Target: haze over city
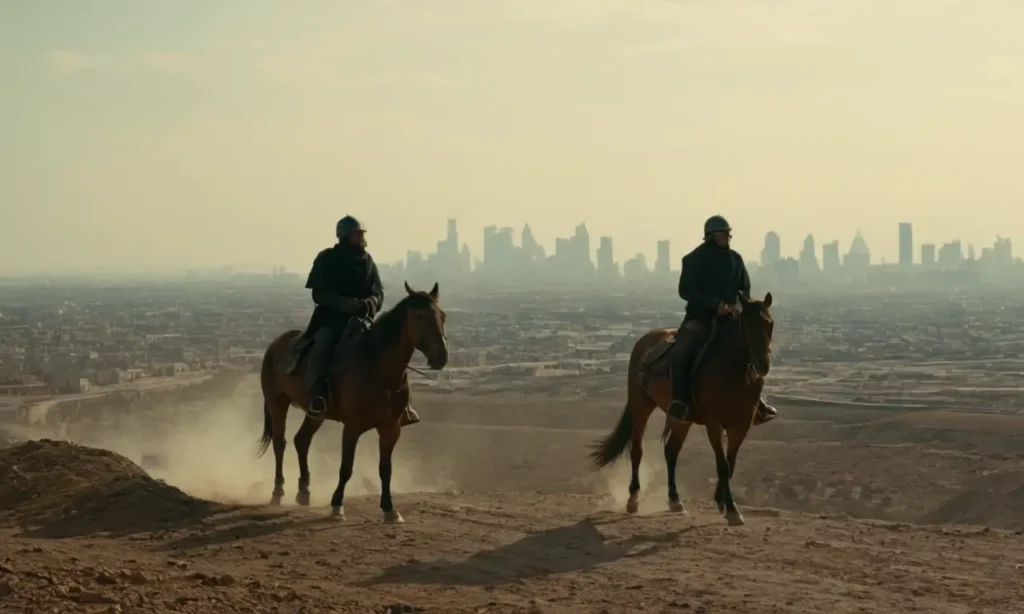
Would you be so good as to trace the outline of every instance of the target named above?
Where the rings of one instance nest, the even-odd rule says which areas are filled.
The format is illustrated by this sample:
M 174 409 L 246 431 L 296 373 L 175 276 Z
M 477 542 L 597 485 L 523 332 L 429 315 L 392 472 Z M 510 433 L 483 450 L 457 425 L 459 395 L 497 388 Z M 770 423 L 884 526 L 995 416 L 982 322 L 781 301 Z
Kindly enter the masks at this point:
M 642 250 L 653 262 L 655 241 L 670 238 L 676 255 L 698 238 L 704 217 L 721 212 L 736 226 L 735 247 L 755 260 L 769 229 L 786 237 L 793 257 L 806 233 L 847 246 L 859 227 L 879 259 L 897 260 L 896 222 L 913 222 L 918 242 L 990 245 L 997 235 L 1024 236 L 1023 188 L 1014 170 L 1024 151 L 1023 105 L 1024 5 L 1015 2 L 833 1 L 736 2 L 439 0 L 431 3 L 353 0 L 250 4 L 230 2 L 3 2 L 0 6 L 0 72 L 7 93 L 0 102 L 0 207 L 0 272 L 98 268 L 167 269 L 247 263 L 304 270 L 318 249 L 331 243 L 336 218 L 352 212 L 369 225 L 372 252 L 383 262 L 403 259 L 407 250 L 431 250 L 448 217 L 457 217 L 470 250 L 481 254 L 483 226 L 530 226 L 547 250 L 582 221 L 594 236 L 611 235 L 624 258 Z

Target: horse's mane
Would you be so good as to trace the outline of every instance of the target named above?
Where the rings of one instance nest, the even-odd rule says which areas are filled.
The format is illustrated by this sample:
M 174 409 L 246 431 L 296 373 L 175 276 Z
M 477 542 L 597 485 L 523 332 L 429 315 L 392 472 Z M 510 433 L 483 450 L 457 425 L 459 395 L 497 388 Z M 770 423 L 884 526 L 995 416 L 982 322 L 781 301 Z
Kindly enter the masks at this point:
M 391 309 L 381 313 L 370 326 L 369 333 L 371 343 L 367 343 L 367 351 L 374 355 L 378 355 L 395 346 L 400 342 L 405 322 L 405 314 L 408 309 L 428 308 L 435 303 L 428 293 L 420 291 L 412 294 L 408 294 Z

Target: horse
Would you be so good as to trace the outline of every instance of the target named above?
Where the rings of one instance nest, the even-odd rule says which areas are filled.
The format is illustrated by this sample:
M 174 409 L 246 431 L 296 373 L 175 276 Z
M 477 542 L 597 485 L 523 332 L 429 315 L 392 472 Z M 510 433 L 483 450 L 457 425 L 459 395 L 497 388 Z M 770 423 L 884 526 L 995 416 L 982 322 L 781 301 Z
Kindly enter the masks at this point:
M 771 313 L 772 295 L 768 292 L 762 301 L 740 297 L 741 312 L 735 320 L 728 318 L 716 320 L 709 340 L 697 361 L 694 385 L 693 421 L 679 423 L 668 419 L 661 437 L 668 471 L 669 511 L 680 513 L 685 510 L 676 485 L 675 470 L 678 456 L 692 424 L 703 424 L 715 455 L 718 482 L 714 497 L 719 509 L 731 526 L 744 525 L 744 518 L 735 505 L 730 485 L 736 466 L 738 452 L 753 423 L 766 376 L 771 364 L 771 342 L 774 324 Z M 664 328 L 650 331 L 639 339 L 632 350 L 628 370 L 627 403 L 616 427 L 609 435 L 594 445 L 590 457 L 598 470 L 613 463 L 629 448 L 632 467 L 627 513 L 638 512 L 639 470 L 643 454 L 643 437 L 648 420 L 656 406 L 666 411 L 672 399 L 669 366 L 672 362 L 674 335 L 678 329 Z M 723 449 L 723 430 L 727 437 L 728 449 Z
M 445 331 L 446 313 L 440 308 L 438 283 L 429 292 L 415 291 L 405 283 L 407 295 L 392 308 L 377 317 L 353 351 L 353 355 L 344 368 L 330 376 L 328 406 L 324 418 L 315 419 L 306 415 L 294 439 L 300 471 L 296 503 L 308 507 L 310 476 L 308 465 L 308 451 L 314 435 L 326 419 L 342 422 L 342 457 L 338 485 L 331 498 L 331 517 L 344 519 L 344 490 L 352 474 L 357 443 L 362 434 L 372 429 L 377 429 L 379 441 L 379 474 L 381 482 L 380 506 L 386 523 L 402 523 L 402 517 L 394 508 L 391 494 L 392 454 L 400 436 L 408 392 L 406 372 L 413 353 L 418 350 L 425 356 L 429 367 L 434 370 L 444 369 L 448 360 L 448 346 Z M 264 430 L 259 442 L 259 456 L 263 455 L 272 442 L 275 458 L 275 480 L 271 504 L 279 504 L 284 494 L 283 455 L 286 447 L 285 430 L 287 413 L 292 406 L 307 410 L 310 402 L 304 362 L 289 376 L 279 366 L 288 362 L 300 330 L 290 330 L 274 339 L 265 352 L 261 370 L 261 384 L 264 400 Z

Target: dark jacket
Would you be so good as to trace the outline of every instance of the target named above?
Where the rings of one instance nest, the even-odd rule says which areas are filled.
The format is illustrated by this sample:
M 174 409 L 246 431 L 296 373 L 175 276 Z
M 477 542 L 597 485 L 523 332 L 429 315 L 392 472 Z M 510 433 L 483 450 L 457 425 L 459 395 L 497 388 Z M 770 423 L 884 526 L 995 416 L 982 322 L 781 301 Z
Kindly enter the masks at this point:
M 723 248 L 711 241 L 706 241 L 696 248 L 683 258 L 678 290 L 680 298 L 687 302 L 685 320 L 714 317 L 719 303 L 736 304 L 741 293 L 749 299 L 750 291 L 750 280 L 744 261 L 740 254 L 729 248 Z
M 322 292 L 359 300 L 370 299 L 373 303 L 371 315 L 379 310 L 383 301 L 383 287 L 376 264 L 370 254 L 360 247 L 344 246 L 339 244 L 320 252 L 315 259 L 305 285 L 315 295 Z M 343 326 L 353 314 L 340 311 L 332 307 L 317 304 L 311 319 L 308 332 L 313 332 L 320 327 L 328 323 L 334 326 Z

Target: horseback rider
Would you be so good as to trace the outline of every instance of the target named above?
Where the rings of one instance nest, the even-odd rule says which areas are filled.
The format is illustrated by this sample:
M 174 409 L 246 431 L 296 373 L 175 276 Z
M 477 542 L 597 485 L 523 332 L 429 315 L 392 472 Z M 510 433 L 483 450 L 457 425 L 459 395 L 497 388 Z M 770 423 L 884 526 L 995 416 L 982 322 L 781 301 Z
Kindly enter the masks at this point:
M 742 256 L 730 247 L 732 229 L 724 217 L 715 214 L 704 222 L 704 242 L 683 258 L 678 290 L 679 297 L 686 301 L 685 317 L 677 332 L 678 342 L 682 344 L 672 368 L 672 401 L 667 413 L 671 420 L 690 421 L 690 405 L 693 401 L 692 376 L 696 354 L 706 341 L 715 317 L 739 317 L 741 310 L 738 296 L 750 297 L 750 279 Z M 778 411 L 760 399 L 755 423 L 761 424 L 775 418 Z
M 315 259 L 305 285 L 312 293 L 312 298 L 316 305 L 305 334 L 313 339 L 323 329 L 329 330 L 329 337 L 314 345 L 311 352 L 319 352 L 318 360 L 310 359 L 309 365 L 317 370 L 311 390 L 308 414 L 314 418 L 321 418 L 326 414 L 328 389 L 332 365 L 354 349 L 351 343 L 342 348 L 337 347 L 341 341 L 352 337 L 346 333 L 350 326 L 366 326 L 380 310 L 383 302 L 383 287 L 376 264 L 366 248 L 366 230 L 359 220 L 347 214 L 336 225 L 337 244 L 320 252 Z M 411 407 L 406 408 L 403 424 L 419 423 L 419 417 Z M 335 358 L 333 354 L 338 349 L 343 355 Z

